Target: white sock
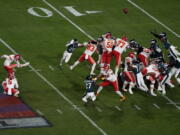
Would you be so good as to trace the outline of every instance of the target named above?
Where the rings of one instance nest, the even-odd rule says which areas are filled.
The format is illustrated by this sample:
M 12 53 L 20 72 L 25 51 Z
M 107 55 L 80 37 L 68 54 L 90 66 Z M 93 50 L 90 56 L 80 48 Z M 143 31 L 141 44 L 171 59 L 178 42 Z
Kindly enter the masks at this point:
M 119 67 L 120 66 L 116 66 L 115 69 L 115 75 L 117 76 L 118 75 Z
M 100 86 L 97 91 L 97 94 L 99 94 L 103 88 L 104 87 Z
M 180 78 L 177 78 L 177 81 L 179 85 L 180 83 Z
M 128 83 L 127 81 L 124 81 L 122 89 L 125 89 Z
M 72 69 L 76 67 L 76 66 L 81 62 L 77 61 L 72 65 Z
M 121 97 L 123 97 L 123 95 L 120 91 L 116 91 L 116 95 L 117 94 Z
M 96 64 L 95 62 L 92 66 L 90 74 L 94 74 L 95 66 L 96 68 Z

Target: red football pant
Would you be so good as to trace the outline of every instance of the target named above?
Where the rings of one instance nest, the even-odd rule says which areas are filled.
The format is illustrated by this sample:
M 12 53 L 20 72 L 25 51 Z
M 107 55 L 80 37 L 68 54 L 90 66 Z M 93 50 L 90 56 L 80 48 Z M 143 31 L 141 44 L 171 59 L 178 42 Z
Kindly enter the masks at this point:
M 105 86 L 112 85 L 114 89 L 115 93 L 117 91 L 119 91 L 118 81 L 111 82 L 107 80 L 105 81 L 104 81 L 98 85 L 104 87 Z
M 88 58 L 87 61 L 92 64 L 95 64 L 96 63 L 94 59 L 90 56 L 88 54 Z M 79 62 L 83 62 L 85 59 L 86 54 L 84 53 L 83 53 L 78 60 Z

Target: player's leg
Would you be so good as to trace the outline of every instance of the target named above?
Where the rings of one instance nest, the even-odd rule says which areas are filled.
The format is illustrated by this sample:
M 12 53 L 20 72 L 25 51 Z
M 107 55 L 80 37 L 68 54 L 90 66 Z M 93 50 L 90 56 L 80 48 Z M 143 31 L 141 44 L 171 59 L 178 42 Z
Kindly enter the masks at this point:
M 65 60 L 65 63 L 68 63 L 72 55 L 72 53 L 67 53 Z
M 139 85 L 139 88 L 144 91 L 147 92 L 148 90 L 148 89 L 144 81 L 144 79 L 142 73 L 141 72 L 136 75 L 137 76 L 137 80 L 136 80 Z
M 111 82 L 111 84 L 113 87 L 116 94 L 120 97 L 120 101 L 124 101 L 126 98 L 119 90 L 118 81 L 114 81 L 116 82 Z
M 88 102 L 87 98 L 88 100 L 88 93 L 84 93 L 86 94 L 82 97 L 82 101 L 86 103 Z
M 180 85 L 180 78 L 178 77 L 180 72 L 180 68 L 177 68 L 176 72 L 175 73 L 175 77 L 179 85 Z
M 99 53 L 98 58 L 97 64 L 100 64 L 101 63 L 102 55 L 100 55 Z
M 166 92 L 165 87 L 165 83 L 166 83 L 171 79 L 172 75 L 173 74 L 168 73 L 170 74 L 165 75 L 163 79 L 160 84 L 162 88 L 162 94 L 164 94 L 165 96 Z
M 12 94 L 16 97 L 18 97 L 20 92 L 18 92 L 20 91 L 16 89 L 12 89 Z
M 154 88 L 155 82 L 154 78 L 151 76 L 146 76 L 146 79 L 150 81 L 150 94 L 153 96 L 157 96 L 154 92 Z
M 72 65 L 70 66 L 70 70 L 73 70 L 79 63 L 84 61 L 85 59 L 85 54 L 82 54 L 78 60 Z
M 104 87 L 110 84 L 110 82 L 108 81 L 104 81 L 100 83 L 98 89 L 96 93 L 96 95 L 97 97 L 102 90 L 103 88 Z
M 95 96 L 94 92 L 90 92 L 89 95 L 90 93 L 90 98 L 93 102 L 94 101 L 96 100 L 96 96 Z
M 60 60 L 60 66 L 62 66 L 63 62 L 64 61 L 66 57 L 67 51 L 64 51 L 62 58 Z
M 126 88 L 128 84 L 128 81 L 125 80 L 123 83 L 122 90 L 126 92 L 128 90 Z
M 119 67 L 119 66 L 121 62 L 121 54 L 115 51 L 114 50 L 115 62 L 116 66 L 115 67 L 115 75 L 117 76 L 118 75 Z
M 19 86 L 18 82 L 16 78 L 15 78 L 12 80 L 14 84 L 16 89 L 20 88 L 19 87 Z
M 88 62 L 92 64 L 91 72 L 90 73 L 91 75 L 96 74 L 94 72 L 96 65 L 96 63 L 94 59 L 90 56 L 88 58 Z

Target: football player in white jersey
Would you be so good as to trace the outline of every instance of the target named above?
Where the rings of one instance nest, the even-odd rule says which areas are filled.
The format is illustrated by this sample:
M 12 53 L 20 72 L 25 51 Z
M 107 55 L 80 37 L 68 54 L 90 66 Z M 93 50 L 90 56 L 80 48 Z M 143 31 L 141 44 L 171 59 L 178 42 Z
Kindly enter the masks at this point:
M 17 84 L 18 86 L 17 82 L 12 79 L 8 78 L 6 78 L 5 81 L 2 82 L 2 86 L 4 90 L 4 92 L 5 94 L 14 96 L 18 97 L 19 93 L 20 93 L 17 87 L 18 87 Z
M 138 54 L 138 59 L 143 63 L 144 67 L 147 67 L 149 64 L 149 58 L 151 54 L 152 51 L 151 50 L 147 48 L 143 48 L 143 51 Z
M 125 67 L 123 73 L 123 77 L 125 80 L 123 83 L 122 89 L 123 91 L 127 91 L 126 87 L 127 87 L 128 84 L 129 86 L 128 90 L 130 94 L 133 94 L 132 88 L 134 88 L 135 84 L 135 77 L 132 71 L 132 68 L 133 60 L 135 56 L 136 55 L 132 52 L 131 52 L 127 55 L 129 56 L 125 58 Z
M 92 64 L 91 72 L 90 73 L 91 75 L 95 74 L 94 71 L 96 66 L 96 62 L 95 61 L 92 57 L 92 56 L 96 50 L 97 48 L 97 42 L 93 40 L 91 41 L 87 44 L 84 46 L 86 46 L 86 50 L 84 52 L 80 57 L 74 64 L 70 66 L 70 70 L 73 70 L 77 65 L 85 60 L 86 60 L 90 63 Z
M 98 96 L 101 91 L 102 91 L 103 87 L 110 85 L 112 85 L 116 94 L 120 97 L 120 101 L 124 101 L 126 98 L 119 90 L 118 81 L 117 77 L 113 72 L 111 69 L 109 69 L 105 72 L 107 72 L 107 75 L 103 77 L 105 77 L 105 79 L 101 84 L 100 82 L 99 87 L 97 91 L 96 96 Z
M 121 56 L 124 51 L 126 51 L 126 49 L 129 45 L 128 41 L 127 43 L 127 39 L 124 35 L 121 39 L 119 38 L 116 39 L 116 44 L 114 50 L 112 51 L 112 55 L 115 56 L 115 61 L 116 59 L 115 63 L 116 61 L 115 72 L 116 77 L 117 76 L 119 68 L 119 66 L 121 62 Z
M 154 86 L 156 81 L 160 75 L 160 70 L 159 72 L 158 65 L 156 64 L 152 64 L 148 66 L 141 71 L 144 77 L 145 75 L 146 77 L 146 79 L 150 81 L 150 94 L 153 96 L 157 96 L 154 92 Z
M 112 56 L 112 52 L 113 46 L 114 46 L 116 42 L 115 39 L 114 40 L 110 32 L 109 32 L 104 35 L 103 36 L 103 40 L 102 44 L 103 50 L 101 58 L 101 62 L 100 67 L 103 68 L 105 64 L 111 65 L 110 64 Z
M 24 64 L 20 64 L 19 59 L 20 61 L 21 56 L 18 54 L 13 54 L 11 55 L 2 55 L 1 58 L 5 58 L 4 65 L 4 67 L 8 73 L 8 77 L 13 79 L 14 77 L 15 79 L 14 72 L 14 68 L 17 67 L 19 68 L 24 67 L 29 65 L 29 62 L 27 62 Z

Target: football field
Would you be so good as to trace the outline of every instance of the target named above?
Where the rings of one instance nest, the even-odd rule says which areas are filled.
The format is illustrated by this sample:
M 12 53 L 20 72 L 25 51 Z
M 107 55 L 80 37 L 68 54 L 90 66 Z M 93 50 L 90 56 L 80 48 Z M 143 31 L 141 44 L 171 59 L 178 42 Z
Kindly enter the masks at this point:
M 106 32 L 112 32 L 113 36 L 118 37 L 125 35 L 130 39 L 135 39 L 144 46 L 149 46 L 149 42 L 153 37 L 149 31 L 166 32 L 171 43 L 179 48 L 180 38 L 180 0 L 174 0 L 104 0 L 0 0 L 0 55 L 17 53 L 22 55 L 23 59 L 21 63 L 29 61 L 30 66 L 16 70 L 16 76 L 20 86 L 21 98 L 40 115 L 45 116 L 52 125 L 51 127 L 31 128 L 7 129 L 0 130 L 0 135 L 66 135 L 172 135 L 180 135 L 180 88 L 174 80 L 176 87 L 167 89 L 166 97 L 160 94 L 156 97 L 151 96 L 139 90 L 134 90 L 134 94 L 124 93 L 127 98 L 126 102 L 120 102 L 118 96 L 113 92 L 112 87 L 105 87 L 102 92 L 94 103 L 90 102 L 88 105 L 84 105 L 81 99 L 85 91 L 84 80 L 90 71 L 90 65 L 86 62 L 79 64 L 72 72 L 69 68 L 69 65 L 73 64 L 83 52 L 85 48 L 80 48 L 76 49 L 69 63 L 60 67 L 59 63 L 65 49 L 65 45 L 71 38 L 76 38 L 82 43 L 97 38 Z M 8 75 L 3 67 L 3 58 L 0 61 L 0 76 L 1 82 Z M 129 13 L 123 14 L 122 8 L 128 8 Z M 98 56 L 94 53 L 93 57 L 97 60 Z M 158 42 L 162 49 L 162 43 Z M 98 67 L 95 72 L 99 73 Z M 163 53 L 167 54 L 165 49 Z M 123 56 L 125 58 L 126 52 Z

